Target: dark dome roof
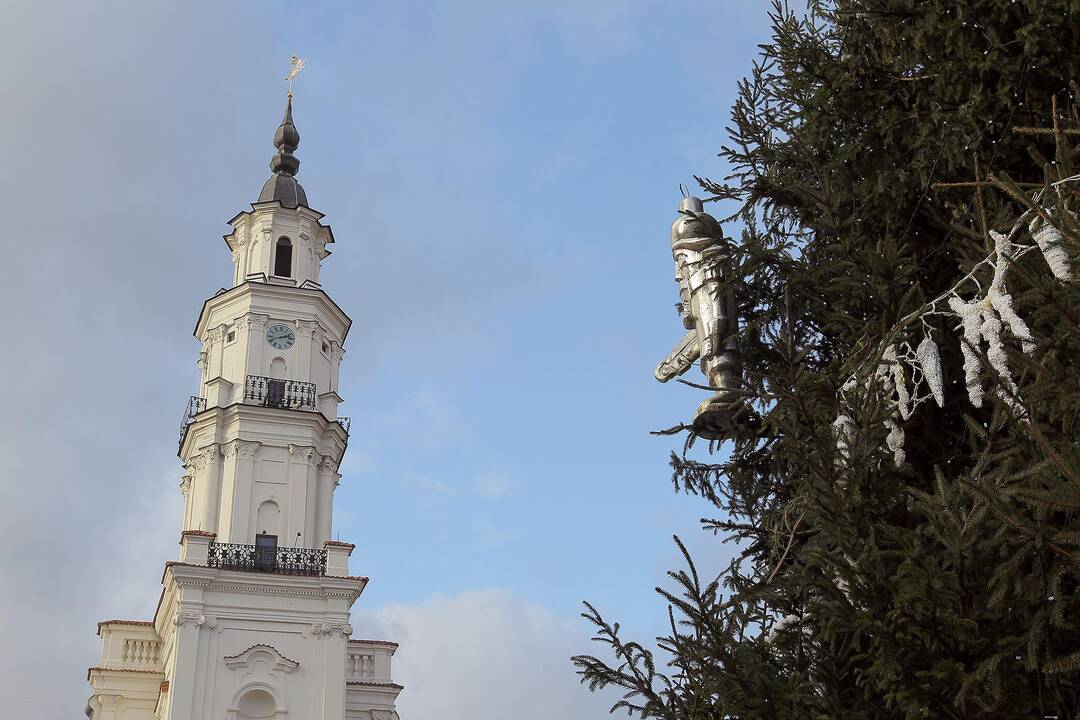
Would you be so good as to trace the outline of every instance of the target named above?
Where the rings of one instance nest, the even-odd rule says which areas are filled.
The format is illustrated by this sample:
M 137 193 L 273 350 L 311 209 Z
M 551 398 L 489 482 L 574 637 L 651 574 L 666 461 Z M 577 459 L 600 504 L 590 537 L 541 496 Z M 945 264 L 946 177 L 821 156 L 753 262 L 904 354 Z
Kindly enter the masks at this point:
M 300 161 L 293 154 L 300 142 L 300 135 L 293 122 L 291 101 L 292 97 L 290 93 L 284 118 L 274 134 L 274 144 L 278 151 L 269 163 L 273 174 L 264 184 L 257 202 L 279 201 L 284 207 L 294 208 L 298 206 L 307 206 L 306 193 L 295 177 L 299 169 Z
M 283 207 L 292 208 L 299 206 L 308 207 L 306 194 L 303 188 L 295 178 L 284 174 L 275 174 L 268 179 L 262 189 L 257 202 L 279 201 Z

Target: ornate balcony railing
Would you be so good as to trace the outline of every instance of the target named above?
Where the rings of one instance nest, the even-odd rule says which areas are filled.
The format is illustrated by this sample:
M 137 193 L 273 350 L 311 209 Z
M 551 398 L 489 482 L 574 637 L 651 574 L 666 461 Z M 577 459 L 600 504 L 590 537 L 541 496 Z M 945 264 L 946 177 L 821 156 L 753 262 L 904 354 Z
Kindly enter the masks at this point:
M 206 399 L 201 397 L 191 396 L 181 418 L 179 430 L 179 442 L 182 444 L 189 425 L 193 422 L 196 415 L 200 412 L 206 409 Z
M 285 575 L 314 576 L 322 576 L 326 574 L 327 555 L 326 550 L 303 548 L 292 548 L 221 543 L 211 542 L 209 545 L 208 566 L 219 569 L 270 573 Z
M 350 431 L 351 423 L 351 417 L 339 417 L 337 418 L 337 422 L 342 426 L 348 436 Z
M 291 409 L 307 409 L 314 410 L 316 406 L 316 387 L 314 383 L 277 379 L 261 376 L 248 375 L 246 379 L 245 392 L 245 401 L 251 402 L 268 407 L 273 407 Z

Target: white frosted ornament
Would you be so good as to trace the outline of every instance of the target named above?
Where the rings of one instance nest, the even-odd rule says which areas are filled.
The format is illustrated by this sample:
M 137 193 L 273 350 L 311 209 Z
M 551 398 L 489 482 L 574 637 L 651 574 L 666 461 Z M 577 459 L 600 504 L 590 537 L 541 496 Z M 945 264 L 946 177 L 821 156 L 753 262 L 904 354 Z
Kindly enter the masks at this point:
M 907 388 L 902 366 L 897 359 L 897 353 L 895 345 L 890 345 L 884 352 L 882 358 L 888 365 L 888 369 L 891 375 L 893 384 L 897 397 L 897 409 L 904 420 L 910 419 L 911 409 L 911 398 Z
M 994 274 L 992 282 L 987 292 L 987 300 L 1010 330 L 1012 334 L 1021 344 L 1023 352 L 1030 355 L 1034 352 L 1035 344 L 1029 328 L 1014 310 L 1012 298 L 1008 291 L 1006 277 L 1012 258 L 1014 247 L 1008 235 L 992 230 L 989 233 L 995 244 L 996 261 L 994 265 Z
M 1000 383 L 1012 393 L 998 387 L 998 394 L 1001 399 L 1010 405 L 1015 405 L 1014 397 L 1017 391 L 1017 387 L 1009 367 L 1007 355 L 1000 336 L 1002 325 L 1000 321 L 992 312 L 985 312 L 980 332 L 987 344 L 987 358 L 991 366 L 998 375 Z
M 944 407 L 944 383 L 939 348 L 928 334 L 922 340 L 916 350 L 916 356 L 921 368 L 923 376 L 935 401 L 939 407 Z
M 1009 328 L 1013 336 L 1020 341 L 1023 352 L 1029 355 L 1034 352 L 1035 346 L 1030 330 L 1022 318 L 1017 315 L 1013 307 L 1012 299 L 1008 292 L 992 285 L 988 292 L 988 298 L 994 310 L 996 310 L 1001 319 Z
M 1063 235 L 1057 227 L 1044 221 L 1041 217 L 1036 217 L 1029 225 L 1029 231 L 1042 253 L 1052 272 L 1059 280 L 1066 281 L 1071 280 L 1071 264 L 1067 253 L 1062 246 Z
M 966 303 L 957 296 L 953 296 L 948 299 L 950 308 L 961 318 L 963 333 L 961 348 L 964 360 L 963 367 L 965 374 L 965 381 L 969 399 L 973 406 L 981 408 L 983 403 L 984 391 L 979 378 L 980 368 L 980 361 L 973 349 L 979 346 L 983 316 L 976 303 Z

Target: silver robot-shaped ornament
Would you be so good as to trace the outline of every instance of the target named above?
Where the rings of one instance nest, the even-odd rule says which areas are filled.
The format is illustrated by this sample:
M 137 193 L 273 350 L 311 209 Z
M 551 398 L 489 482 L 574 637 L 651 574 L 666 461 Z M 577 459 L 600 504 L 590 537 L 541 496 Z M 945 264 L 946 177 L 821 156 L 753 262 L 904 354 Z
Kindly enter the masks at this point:
M 671 228 L 670 238 L 680 299 L 676 307 L 688 332 L 656 369 L 654 374 L 658 381 L 665 382 L 684 373 L 700 358 L 700 367 L 715 394 L 699 406 L 693 421 L 694 434 L 710 440 L 722 439 L 730 428 L 732 419 L 741 407 L 737 309 L 732 274 L 730 241 L 724 237 L 720 224 L 704 210 L 702 201 L 695 197 L 683 197 L 679 213 Z

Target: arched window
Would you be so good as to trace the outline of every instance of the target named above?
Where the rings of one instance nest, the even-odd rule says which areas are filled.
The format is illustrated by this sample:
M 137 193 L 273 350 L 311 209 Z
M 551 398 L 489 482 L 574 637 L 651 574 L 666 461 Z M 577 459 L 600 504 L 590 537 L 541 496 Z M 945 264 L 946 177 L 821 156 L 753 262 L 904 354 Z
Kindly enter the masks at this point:
M 283 236 L 278 239 L 275 247 L 274 266 L 273 275 L 281 277 L 292 277 L 292 244 L 289 238 Z
M 277 702 L 271 694 L 263 689 L 256 688 L 248 691 L 241 698 L 238 704 L 238 718 L 245 720 L 256 720 L 264 718 L 271 718 L 277 713 Z

